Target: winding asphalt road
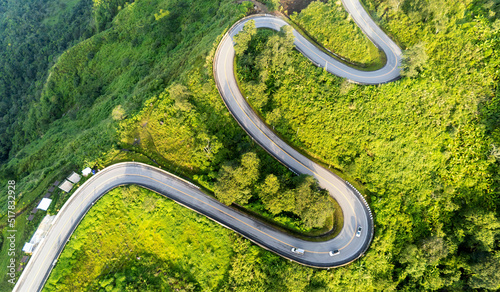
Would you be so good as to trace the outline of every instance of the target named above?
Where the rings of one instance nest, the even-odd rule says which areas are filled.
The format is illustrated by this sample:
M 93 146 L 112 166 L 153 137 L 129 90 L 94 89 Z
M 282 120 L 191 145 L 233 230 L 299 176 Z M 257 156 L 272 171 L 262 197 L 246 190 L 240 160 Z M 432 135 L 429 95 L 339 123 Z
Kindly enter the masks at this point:
M 360 193 L 349 184 L 327 170 L 306 158 L 278 138 L 252 110 L 239 90 L 234 73 L 234 45 L 233 38 L 249 20 L 255 20 L 256 26 L 278 30 L 287 23 L 283 19 L 268 15 L 255 15 L 238 21 L 228 32 L 219 45 L 214 61 L 214 74 L 218 89 L 227 107 L 239 123 L 252 138 L 278 160 L 295 172 L 314 176 L 339 204 L 343 212 L 344 225 L 338 236 L 331 240 L 320 242 L 310 242 L 293 237 L 276 230 L 263 223 L 224 205 L 203 193 L 198 187 L 167 172 L 151 166 L 134 162 L 119 163 L 108 167 L 95 175 L 79 187 L 59 212 L 48 234 L 35 251 L 15 286 L 13 291 L 40 291 L 44 284 L 64 247 L 81 220 L 96 201 L 110 190 L 121 185 L 134 184 L 139 185 L 166 196 L 186 206 L 241 234 L 259 245 L 284 257 L 309 266 L 325 268 L 341 266 L 349 263 L 363 255 L 371 242 L 373 235 L 373 218 L 368 205 Z M 401 50 L 373 22 L 357 0 L 344 0 L 344 5 L 355 21 L 374 43 L 386 54 L 388 64 L 376 71 L 360 71 L 349 67 L 339 62 L 316 47 L 294 30 L 296 48 L 318 66 L 324 67 L 329 72 L 361 84 L 378 84 L 388 82 L 399 78 L 399 67 L 401 60 Z M 292 247 L 304 249 L 303 256 L 291 251 Z M 355 236 L 358 226 L 363 227 L 360 237 Z M 340 250 L 338 255 L 330 256 L 329 251 Z

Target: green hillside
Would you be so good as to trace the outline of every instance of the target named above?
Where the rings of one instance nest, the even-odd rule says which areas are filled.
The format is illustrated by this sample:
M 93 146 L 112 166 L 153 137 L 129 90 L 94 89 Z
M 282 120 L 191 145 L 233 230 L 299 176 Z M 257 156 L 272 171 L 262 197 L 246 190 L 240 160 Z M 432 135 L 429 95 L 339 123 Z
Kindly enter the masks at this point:
M 363 4 L 386 32 L 405 49 L 404 77 L 396 82 L 375 86 L 356 85 L 326 73 L 292 49 L 288 35 L 260 29 L 237 57 L 238 80 L 254 108 L 287 142 L 357 185 L 366 196 L 375 215 L 375 237 L 366 255 L 348 266 L 327 271 L 296 265 L 256 246 L 200 216 L 150 192 L 134 187 L 117 189 L 102 199 L 77 231 L 52 274 L 47 291 L 126 289 L 145 291 L 167 290 L 310 291 L 451 290 L 500 289 L 500 92 L 498 88 L 500 51 L 500 5 L 495 1 L 405 1 L 365 0 Z M 297 177 L 254 143 L 230 116 L 217 91 L 212 74 L 213 53 L 225 30 L 253 9 L 250 2 L 186 0 L 139 0 L 131 3 L 119 0 L 69 1 L 32 1 L 22 5 L 0 3 L 0 114 L 0 161 L 0 182 L 17 181 L 18 262 L 22 245 L 30 237 L 43 216 L 40 211 L 31 224 L 25 219 L 52 182 L 87 166 L 101 168 L 119 161 L 139 161 L 158 166 L 192 181 L 230 205 L 234 201 L 289 229 L 317 234 L 340 223 L 332 214 L 336 208 L 308 177 Z M 356 63 L 372 66 L 380 61 L 378 52 L 351 22 L 336 1 L 317 1 L 291 18 L 327 48 Z M 6 264 L 5 215 L 7 195 L 0 198 L 2 228 L 0 270 L 4 276 Z M 330 209 L 304 208 L 290 198 L 299 193 L 310 197 L 311 206 L 331 204 Z M 148 247 L 136 244 L 131 235 L 156 238 Z M 55 212 L 67 197 L 59 196 L 50 212 Z M 90 243 L 108 242 L 106 253 Z M 113 224 L 121 218 L 133 219 L 130 225 Z M 188 226 L 193 234 L 180 237 L 182 226 Z M 111 235 L 87 235 L 100 228 Z M 120 213 L 124 203 L 133 206 L 128 213 Z M 11 288 L 2 275 L 1 291 Z M 152 227 L 173 232 L 151 233 Z M 122 257 L 123 244 L 132 246 Z M 201 262 L 196 255 L 215 259 Z M 171 249 L 162 250 L 160 244 L 169 243 Z M 76 261 L 87 269 L 73 268 Z M 326 26 L 317 19 L 330 19 Z M 103 210 L 115 217 L 106 219 Z M 273 8 L 278 1 L 266 1 Z M 203 238 L 193 235 L 202 231 Z
M 54 0 L 50 1 L 30 0 L 21 2 L 13 1 L 1 1 L 0 6 L 0 117 L 0 162 L 4 162 L 23 147 L 28 142 L 33 140 L 28 138 L 29 134 L 23 131 L 22 121 L 24 120 L 32 102 L 38 99 L 44 83 L 47 77 L 48 70 L 56 62 L 58 57 L 64 50 L 89 37 L 94 33 L 91 21 L 91 0 L 74 1 L 66 1 Z
M 474 288 L 500 289 L 500 222 L 499 218 L 500 140 L 499 74 L 500 22 L 497 18 L 498 6 L 492 2 L 483 3 L 479 1 L 459 5 L 456 1 L 404 3 L 396 1 L 365 1 L 366 5 L 373 13 L 373 17 L 406 49 L 403 79 L 381 86 L 361 86 L 347 82 L 311 65 L 309 61 L 298 53 L 287 49 L 287 37 L 265 36 L 265 32 L 258 33 L 238 62 L 240 83 L 254 106 L 267 121 L 292 144 L 329 166 L 339 169 L 346 175 L 362 183 L 371 200 L 370 204 L 375 215 L 375 238 L 366 257 L 344 269 L 336 269 L 323 277 L 329 288 L 343 290 L 386 290 L 393 289 L 414 291 L 443 289 L 458 290 Z M 336 39 L 336 30 L 325 31 L 322 22 L 313 22 L 308 25 L 314 30 L 321 31 L 330 39 Z
M 133 146 L 120 143 L 121 119 L 134 116 L 142 110 L 145 101 L 160 93 L 173 81 L 187 80 L 188 73 L 198 66 L 203 67 L 206 63 L 205 57 L 224 30 L 247 12 L 246 6 L 226 1 L 213 1 L 210 6 L 200 2 L 174 1 L 140 1 L 129 5 L 112 1 L 102 6 L 107 8 L 107 14 L 91 3 L 86 4 L 87 22 L 90 33 L 95 35 L 60 53 L 53 67 L 38 70 L 46 79 L 40 78 L 39 93 L 23 104 L 24 108 L 20 113 L 12 135 L 19 135 L 24 139 L 11 139 L 12 145 L 9 157 L 0 167 L 0 180 L 6 184 L 7 180 L 16 180 L 17 202 L 17 263 L 22 258 L 21 247 L 30 238 L 43 216 L 42 212 L 37 213 L 33 222 L 26 222 L 31 210 L 55 180 L 60 180 L 73 171 L 79 171 L 85 166 L 101 167 L 120 160 L 136 160 L 156 164 L 139 151 L 119 151 Z M 5 230 L 7 197 L 2 195 L 0 200 L 2 211 L 1 264 L 2 278 L 6 279 L 6 264 L 9 259 L 6 252 L 8 242 L 4 240 L 7 234 Z M 66 19 L 56 13 L 59 17 L 48 15 L 37 24 L 48 22 L 60 32 Z M 166 160 L 159 162 L 184 175 L 185 168 Z M 60 205 L 67 197 L 60 195 L 53 204 Z M 105 16 L 118 13 L 118 17 L 109 22 Z M 9 284 L 2 280 L 0 290 L 8 289 Z M 190 14 L 194 4 L 199 6 L 198 13 Z M 29 13 L 39 8 L 22 6 Z M 46 48 L 51 54 L 58 54 Z

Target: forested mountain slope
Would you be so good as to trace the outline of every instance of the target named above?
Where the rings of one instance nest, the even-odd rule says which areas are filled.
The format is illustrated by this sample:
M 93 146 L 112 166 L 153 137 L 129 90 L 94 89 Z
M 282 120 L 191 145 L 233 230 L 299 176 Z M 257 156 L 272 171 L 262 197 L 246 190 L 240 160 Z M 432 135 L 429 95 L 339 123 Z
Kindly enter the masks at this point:
M 49 1 L 30 0 L 26 1 L 0 1 L 0 118 L 0 161 L 8 160 L 10 151 L 17 152 L 28 142 L 32 140 L 33 133 L 28 133 L 24 130 L 23 121 L 32 102 L 40 98 L 43 85 L 47 77 L 48 70 L 56 61 L 59 55 L 66 49 L 93 34 L 93 30 L 91 22 L 92 0 L 72 1 Z
M 205 66 L 205 57 L 212 48 L 217 38 L 232 22 L 245 15 L 249 6 L 225 1 L 211 1 L 209 6 L 205 1 L 142 1 L 127 4 L 123 1 L 89 2 L 85 9 L 90 27 L 89 38 L 60 53 L 49 50 L 49 55 L 54 55 L 54 66 L 41 70 L 39 93 L 22 102 L 23 108 L 16 116 L 15 135 L 22 135 L 23 139 L 9 138 L 17 150 L 11 150 L 8 159 L 1 164 L 0 177 L 3 184 L 12 179 L 16 181 L 16 207 L 17 219 L 16 257 L 18 264 L 23 254 L 21 250 L 24 242 L 29 240 L 46 212 L 38 212 L 30 223 L 26 220 L 55 179 L 60 181 L 72 171 L 79 171 L 85 166 L 100 168 L 107 164 L 123 160 L 138 160 L 157 165 L 151 159 L 141 154 L 141 149 L 120 152 L 120 149 L 132 148 L 132 144 L 121 144 L 120 122 L 127 116 L 131 117 L 142 109 L 145 101 L 163 91 L 170 83 L 185 77 L 191 69 Z M 1 196 L 2 251 L 0 261 L 2 274 L 6 277 L 8 241 L 4 240 L 6 236 L 7 196 Z M 56 190 L 50 212 L 56 212 L 68 197 Z M 159 161 L 173 170 L 182 166 L 171 161 Z M 19 59 L 37 57 L 36 52 L 18 54 Z M 54 18 L 47 23 L 63 25 L 65 19 Z M 6 281 L 2 281 L 0 291 L 11 285 Z M 11 81 L 11 86 L 25 88 L 23 84 Z M 229 113 L 220 111 L 221 116 L 225 116 L 230 125 Z M 39 6 L 28 9 L 25 18 Z M 57 33 L 65 33 L 64 28 L 58 27 Z M 11 99 L 10 93 L 1 97 Z M 120 17 L 113 17 L 117 12 Z

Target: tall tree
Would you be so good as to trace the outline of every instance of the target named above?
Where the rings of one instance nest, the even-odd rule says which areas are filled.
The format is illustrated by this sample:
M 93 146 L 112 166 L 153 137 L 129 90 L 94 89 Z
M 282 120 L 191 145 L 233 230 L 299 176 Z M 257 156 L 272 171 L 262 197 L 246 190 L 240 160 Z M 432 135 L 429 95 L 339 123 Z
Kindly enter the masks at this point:
M 252 38 L 256 33 L 257 31 L 254 20 L 251 20 L 246 23 L 245 23 L 244 27 L 234 38 L 235 45 L 234 49 L 237 56 L 241 56 L 247 49 L 248 45 Z
M 475 264 L 471 265 L 471 270 L 472 276 L 469 281 L 470 286 L 475 289 L 483 289 L 496 290 L 500 289 L 500 257 L 498 256 L 489 255 L 484 258 Z
M 402 66 L 404 70 L 402 71 L 402 75 L 408 77 L 416 77 L 423 69 L 424 65 L 428 59 L 428 57 L 425 51 L 425 43 L 420 43 L 408 49 L 404 52 L 404 56 Z
M 219 178 L 215 185 L 214 189 L 216 197 L 224 204 L 229 205 L 233 203 L 242 204 L 246 204 L 252 195 L 252 186 L 257 180 L 259 176 L 259 167 L 260 161 L 256 154 L 252 152 L 249 152 L 242 155 L 240 166 L 236 167 L 233 163 L 223 165 L 219 173 Z

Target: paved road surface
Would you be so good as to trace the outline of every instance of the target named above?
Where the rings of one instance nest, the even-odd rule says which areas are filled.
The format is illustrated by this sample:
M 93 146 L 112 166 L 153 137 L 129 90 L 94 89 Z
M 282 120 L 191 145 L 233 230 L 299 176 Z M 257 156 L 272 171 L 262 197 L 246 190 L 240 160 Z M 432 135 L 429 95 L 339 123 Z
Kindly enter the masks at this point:
M 344 225 L 339 235 L 333 239 L 322 242 L 308 242 L 282 233 L 262 223 L 224 205 L 203 193 L 194 185 L 157 168 L 140 163 L 128 162 L 113 165 L 96 174 L 77 190 L 59 212 L 48 235 L 39 245 L 14 288 L 14 291 L 37 291 L 41 290 L 61 251 L 80 221 L 96 200 L 113 188 L 128 184 L 134 184 L 142 186 L 164 195 L 232 229 L 260 245 L 284 257 L 306 265 L 325 268 L 344 265 L 360 257 L 367 249 L 373 236 L 373 219 L 368 205 L 357 191 L 347 183 L 327 170 L 311 161 L 280 140 L 253 112 L 237 87 L 233 69 L 234 53 L 233 37 L 241 30 L 246 22 L 251 19 L 255 20 L 257 27 L 265 27 L 277 30 L 287 23 L 278 17 L 263 15 L 256 15 L 237 22 L 229 31 L 219 45 L 214 61 L 214 73 L 218 89 L 229 110 L 248 134 L 272 155 L 295 172 L 313 175 L 319 182 L 337 201 L 342 209 L 344 217 Z M 319 66 L 325 67 L 329 72 L 362 84 L 376 84 L 388 82 L 399 78 L 399 68 L 401 57 L 401 50 L 372 22 L 357 0 L 344 0 L 345 7 L 362 29 L 387 55 L 387 64 L 379 70 L 370 72 L 355 70 L 337 61 L 321 51 L 294 30 L 296 48 Z M 306 253 L 299 255 L 291 252 L 292 247 L 304 249 Z M 340 255 L 330 256 L 329 251 L 340 249 Z M 363 228 L 360 237 L 354 236 L 359 225 Z

